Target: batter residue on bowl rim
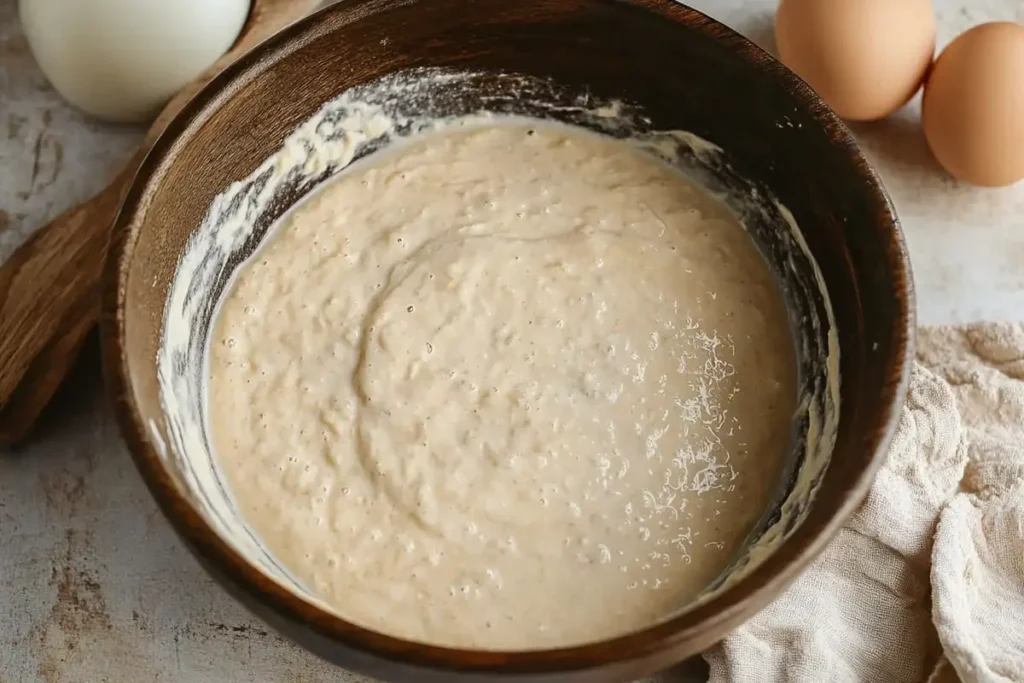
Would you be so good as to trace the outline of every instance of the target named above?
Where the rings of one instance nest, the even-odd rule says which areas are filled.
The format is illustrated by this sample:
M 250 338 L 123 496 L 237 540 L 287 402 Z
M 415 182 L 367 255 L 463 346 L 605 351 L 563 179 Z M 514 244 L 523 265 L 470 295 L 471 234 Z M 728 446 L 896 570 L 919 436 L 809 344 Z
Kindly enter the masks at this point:
M 333 179 L 290 213 L 237 275 L 222 302 L 210 343 L 208 404 L 213 450 L 245 520 L 293 576 L 346 619 L 385 633 L 440 645 L 507 650 L 547 648 L 598 640 L 646 627 L 691 602 L 719 576 L 777 493 L 797 400 L 794 354 L 783 296 L 749 236 L 729 211 L 660 160 L 628 144 L 563 126 L 511 119 L 429 133 L 366 158 Z

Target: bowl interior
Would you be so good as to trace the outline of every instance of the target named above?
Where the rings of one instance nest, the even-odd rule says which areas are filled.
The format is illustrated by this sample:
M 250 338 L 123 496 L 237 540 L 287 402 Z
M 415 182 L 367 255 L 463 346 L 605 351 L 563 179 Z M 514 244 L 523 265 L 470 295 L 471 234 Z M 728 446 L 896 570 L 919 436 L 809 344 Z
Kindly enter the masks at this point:
M 641 675 L 708 646 L 766 602 L 818 551 L 863 497 L 884 449 L 906 377 L 911 293 L 901 239 L 889 201 L 844 128 L 804 85 L 750 43 L 699 14 L 666 0 L 579 0 L 370 2 L 343 2 L 284 32 L 222 75 L 175 120 L 145 163 L 119 218 L 104 334 L 108 372 L 126 436 L 147 482 L 176 527 L 206 564 L 263 615 L 311 648 L 353 668 L 391 677 L 395 660 L 406 673 L 458 668 L 465 672 L 576 673 L 592 681 Z M 780 483 L 778 506 L 766 512 L 757 534 L 777 523 L 788 500 L 778 549 L 745 576 L 681 615 L 603 649 L 593 646 L 509 656 L 420 647 L 364 631 L 327 613 L 278 567 L 240 520 L 205 445 L 201 389 L 209 319 L 232 270 L 250 254 L 273 221 L 338 168 L 314 165 L 284 183 L 262 210 L 245 217 L 252 231 L 203 252 L 183 298 L 167 303 L 176 269 L 200 230 L 222 230 L 210 208 L 213 201 L 246 203 L 262 192 L 261 167 L 296 129 L 327 102 L 359 85 L 363 100 L 375 98 L 415 119 L 489 112 L 547 117 L 619 136 L 686 130 L 721 150 L 677 136 L 674 160 L 689 174 L 728 199 L 782 282 L 790 308 L 807 408 L 795 421 L 790 468 Z M 842 405 L 833 439 L 808 447 L 809 423 L 837 404 Z M 166 352 L 166 318 L 187 315 L 188 333 Z M 416 74 L 399 101 L 380 82 L 398 72 Z M 805 488 L 793 493 L 802 465 L 815 458 L 825 462 Z M 385 139 L 365 141 L 356 154 L 367 154 L 389 142 Z M 789 227 L 787 209 L 802 232 L 802 242 Z M 839 369 L 838 402 L 828 378 Z M 434 78 L 432 68 L 462 75 L 447 79 Z

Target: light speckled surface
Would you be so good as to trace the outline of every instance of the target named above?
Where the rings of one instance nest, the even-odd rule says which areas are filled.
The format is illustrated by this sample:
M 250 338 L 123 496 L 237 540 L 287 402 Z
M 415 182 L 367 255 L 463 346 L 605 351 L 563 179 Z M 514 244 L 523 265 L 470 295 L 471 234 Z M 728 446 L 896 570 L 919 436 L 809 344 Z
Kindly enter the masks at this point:
M 275 683 L 366 680 L 342 675 L 272 634 L 214 585 L 184 550 L 150 500 L 120 441 L 99 387 L 94 348 L 47 420 L 36 442 L 18 452 L 0 452 L 0 683 L 98 683 L 104 681 L 219 683 L 256 680 Z M 890 121 L 855 127 L 865 149 L 877 165 L 903 219 L 917 280 L 920 322 L 927 324 L 1024 317 L 1024 184 L 1002 190 L 978 190 L 957 185 L 934 166 L 916 124 L 916 102 Z M 35 67 L 17 25 L 15 0 L 0 0 L 0 260 L 44 221 L 98 190 L 129 156 L 142 131 L 91 123 L 59 101 Z M 988 19 L 1024 20 L 1024 6 L 1016 0 L 937 0 L 941 46 L 966 27 Z M 695 0 L 691 3 L 770 49 L 773 0 Z M 687 676 L 676 672 L 664 680 L 685 681 Z

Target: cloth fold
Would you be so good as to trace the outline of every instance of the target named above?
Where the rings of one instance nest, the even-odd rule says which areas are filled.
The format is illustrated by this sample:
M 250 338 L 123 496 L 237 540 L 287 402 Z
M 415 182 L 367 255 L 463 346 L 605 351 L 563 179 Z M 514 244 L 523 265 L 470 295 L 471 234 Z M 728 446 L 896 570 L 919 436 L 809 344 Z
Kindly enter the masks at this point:
M 1024 325 L 987 323 L 960 327 L 923 328 L 919 331 L 918 354 L 901 420 L 887 459 L 862 506 L 818 560 L 778 599 L 706 655 L 712 683 L 818 683 L 822 682 L 879 683 L 1024 682 Z

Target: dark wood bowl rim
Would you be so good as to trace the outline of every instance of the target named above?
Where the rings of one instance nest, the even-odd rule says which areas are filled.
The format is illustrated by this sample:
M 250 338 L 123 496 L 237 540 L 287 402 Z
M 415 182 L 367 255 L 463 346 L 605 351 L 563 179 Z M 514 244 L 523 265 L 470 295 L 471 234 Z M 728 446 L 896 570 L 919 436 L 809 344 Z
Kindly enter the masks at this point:
M 722 43 L 766 77 L 773 79 L 810 111 L 835 144 L 845 149 L 860 170 L 863 191 L 873 204 L 884 232 L 891 241 L 889 268 L 902 295 L 896 305 L 900 324 L 892 355 L 885 359 L 887 377 L 893 378 L 880 396 L 868 447 L 873 450 L 869 464 L 849 485 L 849 494 L 836 504 L 820 500 L 815 504 L 834 507 L 825 524 L 798 527 L 774 554 L 730 588 L 690 611 L 636 633 L 596 643 L 567 648 L 509 653 L 464 650 L 430 646 L 399 639 L 361 628 L 309 603 L 267 578 L 214 532 L 165 468 L 145 428 L 129 380 L 125 333 L 125 304 L 129 272 L 138 236 L 138 212 L 151 188 L 156 171 L 167 162 L 179 142 L 250 81 L 288 55 L 336 27 L 339 15 L 377 11 L 406 3 L 401 0 L 349 0 L 322 9 L 272 37 L 220 73 L 170 123 L 139 168 L 115 224 L 115 234 L 104 277 L 101 329 L 105 380 L 119 426 L 136 465 L 159 507 L 193 552 L 219 569 L 238 589 L 288 621 L 301 624 L 329 640 L 389 661 L 436 670 L 472 670 L 502 675 L 580 671 L 609 663 L 639 660 L 668 649 L 697 655 L 685 642 L 695 639 L 709 643 L 708 634 L 719 638 L 777 597 L 820 553 L 864 499 L 886 455 L 905 395 L 913 356 L 913 289 L 905 244 L 892 203 L 878 177 L 858 148 L 849 130 L 805 83 L 765 52 L 739 34 L 699 12 L 670 0 L 629 0 L 634 4 Z M 612 0 L 574 0 L 580 4 L 616 2 Z

